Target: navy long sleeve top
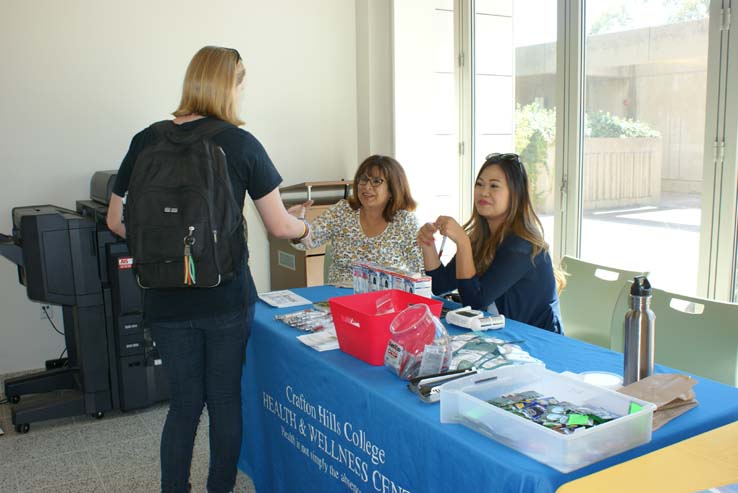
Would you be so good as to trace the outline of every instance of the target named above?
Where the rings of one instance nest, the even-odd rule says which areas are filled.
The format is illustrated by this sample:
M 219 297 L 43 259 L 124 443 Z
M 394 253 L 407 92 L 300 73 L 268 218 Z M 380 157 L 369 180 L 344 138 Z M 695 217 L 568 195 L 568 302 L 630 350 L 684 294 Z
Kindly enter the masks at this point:
M 511 319 L 554 332 L 563 334 L 558 297 L 551 258 L 547 251 L 542 251 L 531 261 L 532 243 L 515 236 L 508 236 L 499 247 L 492 262 L 487 271 L 470 279 L 456 279 L 456 256 L 447 264 L 427 273 L 432 279 L 432 293 L 439 295 L 457 288 L 464 304 L 476 309 L 486 310 L 494 302 L 500 314 Z

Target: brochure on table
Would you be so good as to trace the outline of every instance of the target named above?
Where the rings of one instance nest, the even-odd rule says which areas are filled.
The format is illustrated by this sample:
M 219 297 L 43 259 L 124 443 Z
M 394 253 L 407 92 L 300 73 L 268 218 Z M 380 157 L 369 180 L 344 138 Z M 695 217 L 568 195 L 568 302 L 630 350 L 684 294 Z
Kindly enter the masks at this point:
M 258 295 L 260 299 L 271 306 L 278 308 L 296 307 L 297 306 L 312 305 L 311 301 L 289 290 L 281 290 L 275 291 L 261 293 Z
M 320 352 L 331 350 L 339 349 L 337 337 L 334 329 L 328 329 L 320 331 L 306 334 L 297 337 L 298 340 L 304 344 Z

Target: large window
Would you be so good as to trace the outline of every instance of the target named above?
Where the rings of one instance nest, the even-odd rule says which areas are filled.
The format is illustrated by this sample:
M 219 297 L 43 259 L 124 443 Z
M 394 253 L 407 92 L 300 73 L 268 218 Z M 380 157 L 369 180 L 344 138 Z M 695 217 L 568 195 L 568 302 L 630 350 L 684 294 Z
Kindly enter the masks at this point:
M 584 139 L 582 163 L 582 199 L 581 258 L 598 263 L 633 270 L 650 271 L 651 284 L 688 295 L 696 295 L 703 174 L 708 45 L 708 0 L 622 0 L 587 0 L 585 9 L 587 33 L 585 42 Z
M 453 0 L 399 0 L 393 3 L 394 47 L 395 145 L 397 158 L 406 170 L 418 208 L 416 212 L 420 222 L 433 222 L 440 215 L 448 215 L 461 220 L 461 158 L 459 150 L 458 115 L 459 108 L 457 82 L 458 77 L 456 48 L 458 9 Z M 448 242 L 444 249 L 444 261 L 449 260 L 455 252 L 455 246 Z
M 421 198 L 420 220 L 430 220 L 439 214 L 450 214 L 462 222 L 469 217 L 473 178 L 489 152 L 518 152 L 529 172 L 535 209 L 543 221 L 545 236 L 557 258 L 566 254 L 622 269 L 649 271 L 653 286 L 679 293 L 738 301 L 738 186 L 738 100 L 733 89 L 738 83 L 738 37 L 728 11 L 735 0 L 393 0 L 396 152 L 410 167 L 413 187 Z
M 473 81 L 472 98 L 474 111 L 473 142 L 473 167 L 475 176 L 487 153 L 496 152 L 515 152 L 520 155 L 529 176 L 535 208 L 543 223 L 546 240 L 552 244 L 553 240 L 554 201 L 556 188 L 554 183 L 556 110 L 556 63 L 557 7 L 556 0 L 519 0 L 513 1 L 474 1 L 473 30 Z
M 418 216 L 421 222 L 433 220 L 441 214 L 453 216 L 461 223 L 468 219 L 471 208 L 471 184 L 486 155 L 492 152 L 518 152 L 525 163 L 533 187 L 535 206 L 543 222 L 547 241 L 553 242 L 555 128 L 557 0 L 478 0 L 474 2 L 446 0 L 396 0 L 394 4 L 395 92 L 396 154 L 406 168 L 419 203 Z M 447 244 L 444 250 L 444 262 L 455 254 L 454 245 Z

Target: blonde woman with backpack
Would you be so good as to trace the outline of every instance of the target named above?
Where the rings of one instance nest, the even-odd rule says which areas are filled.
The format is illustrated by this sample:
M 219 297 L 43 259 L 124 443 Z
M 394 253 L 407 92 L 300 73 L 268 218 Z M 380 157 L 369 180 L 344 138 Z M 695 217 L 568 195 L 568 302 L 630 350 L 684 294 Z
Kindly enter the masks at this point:
M 154 177 L 153 167 L 168 159 L 162 151 L 162 138 L 176 143 L 203 140 L 192 147 L 211 146 L 203 155 L 219 163 L 226 178 L 216 186 L 228 205 L 242 213 L 247 192 L 253 201 L 269 233 L 279 238 L 296 239 L 307 236 L 310 226 L 303 220 L 305 207 L 299 206 L 285 210 L 277 188 L 282 180 L 264 148 L 252 134 L 238 127 L 245 123 L 238 118 L 237 111 L 245 79 L 245 68 L 238 50 L 207 45 L 195 54 L 186 71 L 180 103 L 171 121 L 153 125 L 135 135 L 119 169 L 109 206 L 107 221 L 112 232 L 126 238 L 127 227 L 132 228 L 129 246 L 136 264 L 136 251 L 140 251 L 138 276 L 153 288 L 144 290 L 144 320 L 151 329 L 167 375 L 170 391 L 170 405 L 161 440 L 161 489 L 164 493 L 189 491 L 189 473 L 195 436 L 203 408 L 207 404 L 210 423 L 210 464 L 207 485 L 208 493 L 221 493 L 233 490 L 241 444 L 241 373 L 257 295 L 248 265 L 248 253 L 242 226 L 224 228 L 220 235 L 198 220 L 188 220 L 193 196 L 186 191 L 198 185 L 179 186 L 176 175 L 170 178 L 166 193 L 158 195 L 128 188 L 130 184 L 145 187 L 147 179 L 135 178 L 143 171 Z M 214 266 L 205 264 L 207 244 L 212 248 L 225 242 L 231 245 L 232 263 L 211 277 Z M 136 201 L 136 211 L 130 215 L 132 223 L 122 221 L 123 199 L 128 191 Z M 162 224 L 179 223 L 180 227 L 148 227 L 158 222 Z M 150 261 L 169 265 L 160 268 L 144 263 Z M 235 221 L 229 216 L 230 224 L 243 224 L 240 214 Z

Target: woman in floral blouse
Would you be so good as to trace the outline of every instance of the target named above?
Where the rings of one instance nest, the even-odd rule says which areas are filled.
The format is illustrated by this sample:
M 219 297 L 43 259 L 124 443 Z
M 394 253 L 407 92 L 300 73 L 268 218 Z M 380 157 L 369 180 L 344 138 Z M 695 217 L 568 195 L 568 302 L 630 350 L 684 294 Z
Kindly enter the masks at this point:
M 374 154 L 362 162 L 354 177 L 352 196 L 347 200 L 341 200 L 326 211 L 310 225 L 310 233 L 296 247 L 302 249 L 313 249 L 330 241 L 332 259 L 326 283 L 348 285 L 352 282 L 352 263 L 356 261 L 370 261 L 383 265 L 418 272 L 424 267 L 421 252 L 415 240 L 418 224 L 414 212 L 417 204 L 412 197 L 406 175 L 401 165 L 394 158 Z

